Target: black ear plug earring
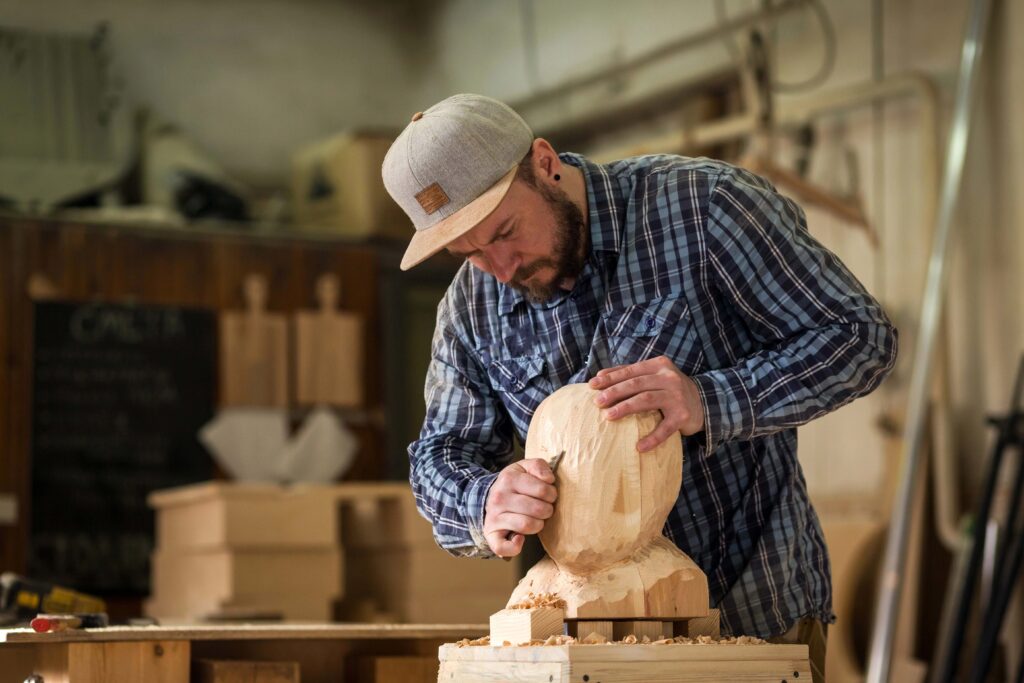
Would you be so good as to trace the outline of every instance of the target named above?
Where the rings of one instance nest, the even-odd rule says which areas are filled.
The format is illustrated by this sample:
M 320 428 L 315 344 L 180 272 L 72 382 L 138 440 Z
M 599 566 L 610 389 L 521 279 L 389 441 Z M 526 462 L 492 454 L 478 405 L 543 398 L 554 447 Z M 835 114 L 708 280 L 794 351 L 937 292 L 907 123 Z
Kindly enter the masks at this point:
M 561 180 L 560 179 L 560 175 L 559 174 L 555 174 L 554 176 L 554 180 L 557 181 Z

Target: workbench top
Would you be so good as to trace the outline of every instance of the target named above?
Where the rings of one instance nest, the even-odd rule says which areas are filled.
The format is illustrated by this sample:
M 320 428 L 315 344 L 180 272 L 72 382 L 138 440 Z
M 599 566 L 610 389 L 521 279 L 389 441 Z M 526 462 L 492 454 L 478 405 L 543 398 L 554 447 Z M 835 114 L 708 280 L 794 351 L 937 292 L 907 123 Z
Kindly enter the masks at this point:
M 186 640 L 191 641 L 272 640 L 381 640 L 432 639 L 457 641 L 463 638 L 476 638 L 487 634 L 489 627 L 484 624 L 225 624 L 212 625 L 113 626 L 95 629 L 77 629 L 47 633 L 37 633 L 29 629 L 0 630 L 0 646 L 5 643 L 15 644 L 73 642 L 108 642 Z

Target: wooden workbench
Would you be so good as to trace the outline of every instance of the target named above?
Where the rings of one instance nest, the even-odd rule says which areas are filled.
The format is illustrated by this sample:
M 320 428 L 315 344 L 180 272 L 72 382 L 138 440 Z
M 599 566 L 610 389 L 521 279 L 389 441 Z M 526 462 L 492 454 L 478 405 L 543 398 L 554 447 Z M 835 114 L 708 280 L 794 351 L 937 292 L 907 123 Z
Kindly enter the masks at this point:
M 189 683 L 191 661 L 201 659 L 222 659 L 299 662 L 302 683 L 336 683 L 361 680 L 360 667 L 373 657 L 414 656 L 436 659 L 440 645 L 467 637 L 474 638 L 487 634 L 486 624 L 423 625 L 355 624 L 311 625 L 224 625 L 113 627 L 39 634 L 29 630 L 0 630 L 0 683 L 20 683 L 32 673 L 40 674 L 47 683 Z
M 638 681 L 649 683 L 731 683 L 736 680 L 751 683 L 809 683 L 811 679 L 807 645 L 742 644 L 632 644 L 615 643 L 598 645 L 472 646 L 445 645 L 441 647 L 439 683 L 491 683 L 502 681 L 521 683 L 575 683 L 581 681 L 595 683 L 619 683 Z

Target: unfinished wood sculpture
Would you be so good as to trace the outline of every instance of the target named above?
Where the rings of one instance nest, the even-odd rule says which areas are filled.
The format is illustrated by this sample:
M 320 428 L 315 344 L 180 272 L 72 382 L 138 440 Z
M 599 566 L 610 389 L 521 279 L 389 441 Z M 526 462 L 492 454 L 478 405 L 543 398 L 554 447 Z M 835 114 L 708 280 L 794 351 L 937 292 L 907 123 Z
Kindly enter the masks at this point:
M 550 460 L 558 453 L 565 452 L 555 476 L 559 495 L 554 514 L 539 534 L 548 556 L 533 566 L 512 594 L 508 605 L 519 603 L 531 593 L 556 595 L 566 602 L 566 619 L 678 619 L 707 616 L 709 604 L 707 578 L 695 563 L 660 533 L 680 490 L 682 474 L 682 438 L 674 436 L 652 451 L 639 453 L 635 444 L 654 429 L 660 418 L 657 413 L 647 413 L 611 421 L 604 419 L 594 401 L 597 392 L 585 384 L 572 384 L 557 391 L 540 404 L 532 420 L 526 446 L 526 457 Z

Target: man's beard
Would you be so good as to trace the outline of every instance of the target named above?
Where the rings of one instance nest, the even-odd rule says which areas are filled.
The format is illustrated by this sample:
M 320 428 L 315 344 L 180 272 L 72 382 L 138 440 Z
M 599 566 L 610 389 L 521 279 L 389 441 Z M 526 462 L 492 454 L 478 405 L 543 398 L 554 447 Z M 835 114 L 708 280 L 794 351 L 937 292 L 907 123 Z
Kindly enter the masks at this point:
M 575 279 L 581 272 L 585 261 L 587 248 L 585 220 L 581 211 L 568 197 L 563 191 L 541 186 L 533 187 L 548 204 L 555 216 L 555 237 L 551 258 L 542 258 L 518 269 L 508 284 L 521 293 L 532 303 L 543 303 L 553 298 L 562 283 L 568 279 Z M 546 268 L 552 268 L 555 275 L 547 282 L 533 281 L 527 282 L 528 278 Z

